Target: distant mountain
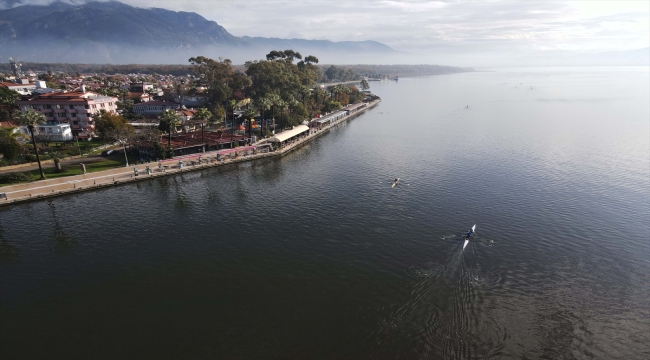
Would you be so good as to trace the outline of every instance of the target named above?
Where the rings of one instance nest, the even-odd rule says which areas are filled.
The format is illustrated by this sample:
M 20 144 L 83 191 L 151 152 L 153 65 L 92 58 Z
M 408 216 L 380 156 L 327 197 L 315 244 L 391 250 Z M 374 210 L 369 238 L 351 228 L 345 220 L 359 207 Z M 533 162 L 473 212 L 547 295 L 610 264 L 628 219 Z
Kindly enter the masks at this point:
M 89 2 L 79 5 L 57 2 L 44 6 L 26 5 L 0 10 L 0 54 L 19 58 L 26 61 L 92 63 L 186 63 L 189 57 L 200 55 L 216 57 L 221 56 L 231 58 L 239 56 L 244 60 L 259 59 L 272 49 L 291 49 L 319 56 L 318 52 L 361 53 L 397 53 L 392 48 L 374 41 L 348 42 L 334 42 L 323 40 L 284 39 L 253 37 L 235 37 L 214 21 L 210 21 L 193 12 L 178 12 L 156 8 L 147 9 L 134 7 L 115 1 L 103 2 Z

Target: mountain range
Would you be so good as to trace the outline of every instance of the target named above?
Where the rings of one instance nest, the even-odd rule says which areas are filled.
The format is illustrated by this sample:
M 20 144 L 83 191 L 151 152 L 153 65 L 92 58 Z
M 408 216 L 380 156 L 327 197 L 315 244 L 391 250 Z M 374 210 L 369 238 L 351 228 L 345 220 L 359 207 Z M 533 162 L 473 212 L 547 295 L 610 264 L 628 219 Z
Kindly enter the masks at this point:
M 236 37 L 218 24 L 192 12 L 179 12 L 156 8 L 138 8 L 115 1 L 97 1 L 77 5 L 64 2 L 55 2 L 44 6 L 26 5 L 0 10 L 0 54 L 34 62 L 113 63 L 117 64 L 134 63 L 186 63 L 189 57 L 200 55 L 229 58 L 236 62 L 263 58 L 270 50 L 292 49 L 305 55 L 310 54 L 317 56 L 366 56 L 376 54 L 397 54 L 394 49 L 375 41 L 351 41 L 335 42 L 323 40 L 284 39 L 256 37 Z M 15 1 L 6 5 L 16 5 Z

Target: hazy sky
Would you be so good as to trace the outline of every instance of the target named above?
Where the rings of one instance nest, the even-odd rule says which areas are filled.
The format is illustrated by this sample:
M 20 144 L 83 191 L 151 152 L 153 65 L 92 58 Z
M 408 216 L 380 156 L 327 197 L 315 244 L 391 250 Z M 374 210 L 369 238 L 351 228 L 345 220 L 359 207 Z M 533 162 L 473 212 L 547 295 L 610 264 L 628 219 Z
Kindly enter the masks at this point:
M 402 51 L 414 54 L 444 54 L 451 59 L 458 55 L 489 53 L 496 57 L 500 54 L 511 56 L 535 56 L 541 54 L 618 51 L 648 47 L 650 43 L 650 0 L 625 1 L 553 0 L 538 1 L 486 0 L 479 1 L 471 0 L 426 1 L 416 0 L 203 0 L 120 0 L 124 3 L 141 7 L 160 7 L 173 10 L 196 12 L 208 19 L 216 21 L 234 35 L 334 40 L 376 40 Z M 51 0 L 23 0 L 22 3 L 47 3 Z

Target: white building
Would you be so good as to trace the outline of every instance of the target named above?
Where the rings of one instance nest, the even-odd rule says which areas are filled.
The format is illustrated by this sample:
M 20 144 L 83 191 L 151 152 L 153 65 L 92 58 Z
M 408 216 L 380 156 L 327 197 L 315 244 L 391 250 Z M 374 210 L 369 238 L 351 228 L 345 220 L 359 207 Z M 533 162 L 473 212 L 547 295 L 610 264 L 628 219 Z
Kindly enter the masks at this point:
M 38 139 L 42 139 L 46 138 L 50 141 L 55 141 L 59 142 L 68 141 L 72 141 L 74 138 L 70 125 L 65 123 L 48 123 L 46 124 L 40 124 L 36 127 L 35 138 Z M 17 129 L 19 132 L 29 136 L 32 136 L 26 126 L 22 126 Z
M 133 107 L 133 112 L 137 115 L 157 115 L 165 111 L 170 110 L 174 110 L 179 108 L 180 104 L 172 102 L 152 101 L 136 104 Z
M 82 139 L 89 139 L 93 136 L 95 126 L 92 116 L 103 110 L 108 113 L 116 113 L 118 98 L 102 95 L 88 91 L 82 85 L 82 91 L 68 92 L 55 92 L 41 95 L 25 101 L 18 101 L 17 104 L 22 112 L 26 112 L 31 109 L 42 112 L 45 116 L 48 123 L 65 123 L 69 124 L 72 130 L 73 134 Z

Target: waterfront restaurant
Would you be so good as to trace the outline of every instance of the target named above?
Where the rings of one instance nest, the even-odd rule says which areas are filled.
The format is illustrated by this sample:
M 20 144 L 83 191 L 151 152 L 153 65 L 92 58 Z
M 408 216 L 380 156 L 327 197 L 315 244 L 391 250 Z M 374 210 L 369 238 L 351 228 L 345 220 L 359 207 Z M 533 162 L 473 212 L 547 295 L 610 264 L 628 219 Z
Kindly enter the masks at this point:
M 272 137 L 267 140 L 269 142 L 279 143 L 280 147 L 282 147 L 287 144 L 299 139 L 301 137 L 308 135 L 309 131 L 309 127 L 305 125 L 297 125 L 293 129 L 284 131 Z

